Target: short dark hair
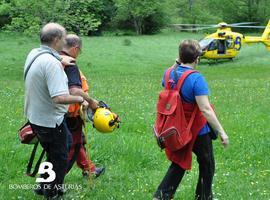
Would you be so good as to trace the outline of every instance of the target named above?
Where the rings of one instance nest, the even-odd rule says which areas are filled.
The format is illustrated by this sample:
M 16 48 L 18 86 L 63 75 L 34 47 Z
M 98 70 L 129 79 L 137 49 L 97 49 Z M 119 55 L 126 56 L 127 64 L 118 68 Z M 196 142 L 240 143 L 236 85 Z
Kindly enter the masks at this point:
M 193 40 L 184 40 L 179 46 L 179 56 L 181 63 L 192 63 L 201 55 L 202 51 L 200 46 L 198 42 L 199 41 Z
M 54 23 L 50 23 L 50 24 L 45 25 L 42 29 L 40 33 L 40 40 L 41 44 L 52 44 L 53 40 L 54 42 L 55 38 L 57 38 L 61 39 L 65 33 L 65 28 L 58 24 Z M 51 27 L 48 26 L 51 25 Z
M 70 34 L 66 36 L 66 44 L 65 44 L 67 48 L 76 47 L 74 46 L 79 46 L 81 49 L 82 43 L 82 42 L 80 38 L 81 37 L 77 37 L 79 36 L 72 34 Z

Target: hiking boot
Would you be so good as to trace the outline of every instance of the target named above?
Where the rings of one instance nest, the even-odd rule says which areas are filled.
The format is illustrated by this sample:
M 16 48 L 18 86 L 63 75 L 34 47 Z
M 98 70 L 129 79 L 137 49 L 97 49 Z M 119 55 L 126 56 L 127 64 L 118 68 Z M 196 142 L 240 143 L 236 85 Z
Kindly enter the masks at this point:
M 50 197 L 47 197 L 47 200 L 63 200 L 63 196 L 58 194 L 55 195 Z
M 57 191 L 59 196 L 63 196 L 65 194 L 66 190 L 62 188 L 59 188 L 61 189 L 57 189 L 59 190 Z
M 46 196 L 45 194 L 46 200 L 63 200 L 64 198 L 63 199 L 64 191 L 63 189 L 60 190 L 56 190 L 50 191 L 50 195 L 49 195 Z
M 96 168 L 94 172 L 92 173 L 95 175 L 95 179 L 96 178 L 103 174 L 104 172 L 105 174 L 105 167 L 99 167 L 101 168 Z
M 82 172 L 83 177 L 89 177 L 90 175 L 94 175 L 95 178 L 99 177 L 101 175 L 105 172 L 105 167 L 98 167 L 93 171 L 86 170 Z
M 34 193 L 38 195 L 44 195 L 44 191 L 43 188 L 36 188 L 35 190 L 34 188 Z

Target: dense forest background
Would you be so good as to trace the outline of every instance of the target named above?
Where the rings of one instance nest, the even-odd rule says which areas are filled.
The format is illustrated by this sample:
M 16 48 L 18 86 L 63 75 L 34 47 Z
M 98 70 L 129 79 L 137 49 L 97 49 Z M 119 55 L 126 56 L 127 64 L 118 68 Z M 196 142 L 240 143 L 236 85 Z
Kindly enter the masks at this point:
M 67 30 L 72 31 L 81 35 L 96 35 L 113 34 L 117 35 L 148 34 L 153 34 L 158 32 L 163 28 L 168 27 L 169 24 L 178 23 L 190 23 L 215 24 L 222 21 L 229 23 L 242 22 L 258 22 L 263 26 L 270 18 L 270 0 L 44 0 L 40 1 L 32 0 L 0 0 L 0 30 L 7 31 L 18 32 L 27 34 L 38 33 L 42 25 L 48 22 L 58 22 L 65 26 Z

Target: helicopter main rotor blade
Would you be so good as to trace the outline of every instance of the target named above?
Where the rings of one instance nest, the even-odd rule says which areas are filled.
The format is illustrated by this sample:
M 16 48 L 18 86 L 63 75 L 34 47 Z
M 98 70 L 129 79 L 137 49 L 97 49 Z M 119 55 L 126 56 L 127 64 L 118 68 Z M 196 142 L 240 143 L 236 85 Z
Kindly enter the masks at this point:
M 176 28 L 180 30 L 192 31 L 196 31 L 208 29 L 215 28 L 227 28 L 225 27 L 232 28 L 250 28 L 263 29 L 266 27 L 264 26 L 251 26 L 247 24 L 256 24 L 259 22 L 243 22 L 228 24 L 224 22 L 222 22 L 218 24 L 211 24 L 213 25 L 207 24 L 209 25 L 203 24 L 169 24 L 171 25 L 168 25 Z
M 210 27 L 215 25 L 210 24 L 212 25 L 208 24 L 209 25 L 205 24 L 170 24 L 173 26 L 193 26 L 206 27 Z
M 189 26 L 204 27 L 218 27 L 218 24 L 170 24 L 173 26 Z M 228 26 L 234 26 L 241 25 L 252 24 L 256 24 L 259 22 L 238 22 L 240 23 L 236 23 L 228 24 Z
M 227 25 L 234 26 L 240 25 L 253 24 L 257 24 L 260 22 L 241 22 L 237 23 L 232 23 Z
M 214 27 L 199 27 L 189 28 L 185 28 L 177 27 L 178 30 L 183 31 L 181 30 L 186 31 L 195 31 L 204 30 L 212 28 L 216 28 Z
M 230 26 L 228 27 L 242 28 L 252 28 L 265 29 L 265 26 Z

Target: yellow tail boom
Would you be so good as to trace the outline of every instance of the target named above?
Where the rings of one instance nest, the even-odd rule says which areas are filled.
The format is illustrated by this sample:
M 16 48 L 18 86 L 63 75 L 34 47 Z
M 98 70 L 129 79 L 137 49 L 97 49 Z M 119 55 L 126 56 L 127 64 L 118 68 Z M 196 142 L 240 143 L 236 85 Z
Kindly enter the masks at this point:
M 251 43 L 259 43 L 259 42 L 264 44 L 267 50 L 270 51 L 270 20 L 269 20 L 267 25 L 261 37 L 246 36 L 244 40 L 246 41 L 244 42 L 248 44 Z

